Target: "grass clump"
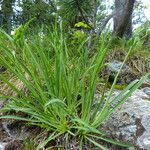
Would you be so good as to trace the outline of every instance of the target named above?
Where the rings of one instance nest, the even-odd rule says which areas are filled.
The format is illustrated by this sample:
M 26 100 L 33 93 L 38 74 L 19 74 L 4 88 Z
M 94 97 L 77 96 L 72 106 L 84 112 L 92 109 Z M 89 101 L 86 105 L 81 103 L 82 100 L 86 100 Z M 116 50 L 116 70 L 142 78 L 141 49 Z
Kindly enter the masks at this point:
M 138 81 L 134 81 L 129 85 L 116 97 L 112 99 L 111 96 L 113 92 L 115 83 L 119 72 L 116 76 L 114 83 L 111 88 L 109 95 L 105 96 L 105 91 L 98 103 L 98 105 L 93 108 L 94 102 L 94 96 L 96 92 L 97 82 L 99 74 L 103 67 L 107 51 L 107 46 L 105 43 L 105 36 L 101 36 L 100 44 L 96 54 L 89 58 L 89 52 L 85 45 L 86 41 L 84 41 L 72 50 L 66 42 L 67 37 L 62 31 L 61 27 L 57 28 L 55 27 L 49 34 L 45 36 L 48 46 L 45 46 L 45 40 L 37 36 L 29 40 L 25 40 L 21 41 L 22 45 L 22 49 L 15 44 L 13 38 L 3 32 L 3 37 L 4 35 L 12 46 L 7 47 L 2 42 L 0 46 L 1 52 L 0 62 L 24 85 L 25 91 L 20 89 L 5 76 L 0 75 L 1 80 L 7 84 L 17 95 L 12 96 L 1 94 L 0 99 L 9 99 L 10 101 L 2 111 L 11 111 L 22 112 L 28 115 L 25 117 L 8 115 L 6 116 L 1 116 L 0 118 L 9 118 L 26 121 L 28 124 L 38 126 L 45 129 L 50 133 L 47 139 L 42 141 L 38 146 L 37 149 L 41 149 L 49 142 L 63 136 L 65 137 L 66 149 L 69 147 L 69 139 L 76 139 L 76 140 L 81 150 L 87 141 L 97 146 L 101 149 L 106 150 L 108 147 L 96 141 L 99 140 L 125 147 L 130 147 L 131 145 L 112 140 L 105 132 L 99 129 L 106 119 L 124 103 L 127 99 L 142 83 L 150 73 L 146 75 Z

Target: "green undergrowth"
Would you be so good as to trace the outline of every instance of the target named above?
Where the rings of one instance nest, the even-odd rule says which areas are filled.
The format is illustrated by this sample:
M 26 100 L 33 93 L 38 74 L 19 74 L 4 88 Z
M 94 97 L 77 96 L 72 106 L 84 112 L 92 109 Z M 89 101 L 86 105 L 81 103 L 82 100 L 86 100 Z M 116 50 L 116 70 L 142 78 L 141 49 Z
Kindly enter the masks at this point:
M 96 90 L 99 74 L 104 66 L 104 62 L 108 51 L 109 43 L 106 45 L 105 41 L 106 35 L 102 35 L 100 41 L 97 51 L 92 57 L 89 57 L 89 51 L 86 42 L 86 40 L 77 45 L 74 45 L 74 49 L 71 48 L 67 42 L 67 37 L 61 27 L 55 27 L 48 34 L 43 37 L 38 35 L 28 38 L 21 38 L 15 39 L 15 36 L 10 36 L 1 30 L 1 34 L 7 39 L 7 43 L 0 42 L 0 51 L 1 55 L 0 60 L 1 64 L 5 66 L 8 70 L 14 76 L 23 84 L 24 88 L 22 89 L 8 78 L 0 74 L 0 79 L 12 89 L 16 94 L 12 95 L 8 95 L 1 92 L 0 97 L 2 99 L 9 99 L 10 101 L 1 111 L 6 112 L 15 111 L 16 115 L 5 115 L 0 117 L 0 118 L 13 119 L 25 121 L 28 125 L 37 126 L 45 129 L 50 133 L 49 136 L 38 145 L 37 149 L 41 149 L 50 142 L 58 138 L 63 135 L 66 147 L 69 149 L 69 139 L 76 139 L 78 145 L 80 150 L 89 142 L 103 150 L 108 150 L 107 144 L 101 144 L 104 143 L 110 143 L 125 147 L 131 147 L 131 144 L 121 142 L 117 140 L 110 139 L 110 138 L 106 131 L 102 131 L 101 127 L 105 120 L 125 102 L 128 98 L 146 79 L 150 73 L 148 73 L 139 80 L 136 80 L 131 83 L 116 97 L 112 98 L 112 96 L 119 72 L 118 73 L 111 87 L 108 96 L 105 90 L 101 93 L 102 97 L 98 100 L 97 105 L 93 108 L 94 103 L 95 105 L 94 97 Z M 128 56 L 134 45 L 129 48 L 129 51 L 124 60 L 124 63 L 126 61 Z M 19 112 L 27 114 L 25 117 L 16 114 Z M 24 37 L 24 34 L 20 35 Z

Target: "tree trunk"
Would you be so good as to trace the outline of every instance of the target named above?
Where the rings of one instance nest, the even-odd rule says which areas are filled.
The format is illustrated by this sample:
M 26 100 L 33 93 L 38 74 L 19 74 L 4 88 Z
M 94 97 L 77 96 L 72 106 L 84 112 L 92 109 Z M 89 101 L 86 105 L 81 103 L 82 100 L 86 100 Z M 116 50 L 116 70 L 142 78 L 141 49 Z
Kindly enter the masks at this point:
M 113 19 L 114 19 L 114 33 L 117 37 L 121 37 L 122 38 L 123 36 L 128 38 L 131 37 L 132 33 L 132 14 L 135 1 L 136 0 L 115 0 L 115 15 Z

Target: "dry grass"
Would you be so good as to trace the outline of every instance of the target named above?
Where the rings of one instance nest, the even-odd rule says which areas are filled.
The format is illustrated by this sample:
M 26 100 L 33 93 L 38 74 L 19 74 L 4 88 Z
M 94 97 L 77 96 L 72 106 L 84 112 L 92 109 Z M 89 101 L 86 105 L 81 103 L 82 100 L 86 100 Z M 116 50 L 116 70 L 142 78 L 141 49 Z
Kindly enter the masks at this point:
M 135 52 L 135 53 L 130 55 L 126 63 L 132 70 L 133 73 L 137 76 L 138 76 L 138 77 L 143 75 L 150 70 L 150 54 L 146 52 L 142 51 L 144 52 Z M 106 61 L 109 62 L 113 60 L 123 61 L 126 55 L 127 55 L 127 51 L 122 49 L 116 48 L 118 49 L 110 50 L 110 51 L 107 56 L 107 57 Z
M 9 73 L 9 71 L 5 71 L 7 72 L 3 73 L 4 76 L 8 76 L 6 77 L 8 78 L 10 83 L 14 83 L 12 84 L 16 85 L 16 88 L 19 89 L 19 90 L 25 92 L 23 93 L 27 93 L 27 90 L 25 86 L 22 81 L 15 76 Z M 2 94 L 9 96 L 7 95 L 12 96 L 17 96 L 17 94 L 13 89 L 12 90 L 10 86 L 5 83 L 4 84 L 1 80 L 0 85 L 0 93 L 4 93 Z M 26 77 L 29 81 L 29 78 L 27 74 L 25 74 Z

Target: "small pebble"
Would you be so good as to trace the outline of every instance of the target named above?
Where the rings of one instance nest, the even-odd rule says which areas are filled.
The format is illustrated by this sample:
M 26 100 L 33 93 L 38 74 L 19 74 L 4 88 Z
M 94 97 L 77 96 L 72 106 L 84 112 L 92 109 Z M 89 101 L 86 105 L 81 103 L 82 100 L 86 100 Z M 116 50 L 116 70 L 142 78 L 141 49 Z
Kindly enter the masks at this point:
M 143 92 L 148 95 L 150 95 L 150 87 L 145 87 L 144 89 L 143 87 Z

